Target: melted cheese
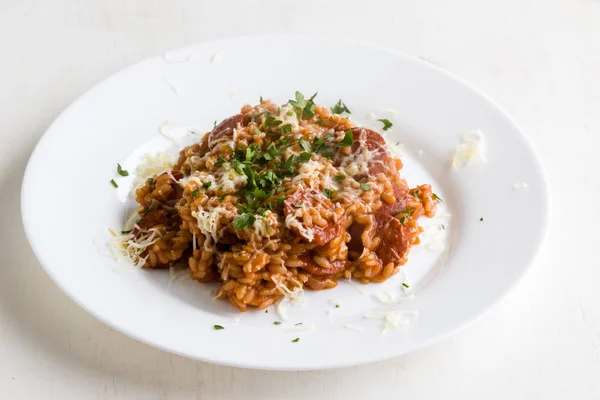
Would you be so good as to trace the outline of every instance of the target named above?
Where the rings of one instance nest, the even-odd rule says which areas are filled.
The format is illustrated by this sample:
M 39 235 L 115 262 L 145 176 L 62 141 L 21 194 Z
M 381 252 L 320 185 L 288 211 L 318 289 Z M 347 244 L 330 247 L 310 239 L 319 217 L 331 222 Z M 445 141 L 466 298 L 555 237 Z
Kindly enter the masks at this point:
M 463 134 L 461 143 L 457 147 L 455 154 L 451 159 L 451 164 L 453 168 L 458 168 L 464 165 L 470 165 L 476 163 L 486 163 L 487 159 L 485 153 L 484 135 L 480 130 L 476 130 Z
M 304 226 L 297 218 L 302 215 L 302 210 L 297 208 L 296 212 L 288 214 L 285 219 L 285 224 L 288 229 L 292 230 L 292 228 L 296 228 L 300 234 L 304 237 L 311 243 L 314 238 L 314 233 L 312 229 Z

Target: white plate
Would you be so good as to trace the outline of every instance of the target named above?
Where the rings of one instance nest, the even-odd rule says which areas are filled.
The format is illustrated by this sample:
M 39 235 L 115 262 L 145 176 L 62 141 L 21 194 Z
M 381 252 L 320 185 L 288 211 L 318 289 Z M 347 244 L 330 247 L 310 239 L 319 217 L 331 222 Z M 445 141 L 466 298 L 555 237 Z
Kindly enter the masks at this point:
M 276 36 L 232 39 L 192 46 L 144 61 L 109 78 L 85 94 L 58 117 L 39 142 L 27 166 L 22 193 L 23 224 L 34 251 L 47 273 L 71 298 L 100 320 L 136 339 L 177 354 L 221 364 L 266 369 L 322 369 L 367 363 L 405 354 L 447 337 L 470 323 L 503 299 L 522 277 L 537 254 L 548 224 L 549 190 L 543 167 L 531 144 L 513 120 L 492 101 L 462 81 L 421 60 L 375 46 L 297 36 Z M 403 174 L 411 184 L 430 183 L 445 202 L 435 220 L 422 219 L 424 226 L 446 226 L 441 235 L 449 234 L 445 252 L 434 251 L 423 245 L 414 248 L 405 269 L 408 279 L 400 274 L 382 284 L 359 285 L 362 291 L 342 281 L 336 289 L 306 293 L 307 305 L 287 307 L 288 321 L 275 327 L 273 321 L 282 319 L 276 311 L 240 313 L 226 302 L 213 300 L 207 292 L 211 287 L 182 278 L 169 282 L 169 271 L 136 270 L 116 263 L 105 250 L 109 227 L 119 231 L 132 204 L 127 198 L 133 179 L 116 176 L 117 161 L 131 172 L 144 152 L 175 147 L 158 132 L 164 121 L 174 121 L 171 126 L 197 126 L 202 133 L 247 103 L 255 104 L 261 95 L 283 104 L 298 89 L 309 95 L 318 91 L 317 103 L 331 106 L 341 97 L 352 111 L 354 120 L 369 126 L 381 127 L 373 118 L 389 118 L 395 125 L 385 135 L 389 141 L 405 143 Z M 382 333 L 383 319 L 364 319 L 365 312 L 383 307 L 373 295 L 384 292 L 400 295 L 406 278 L 414 291 L 414 299 L 388 308 L 419 312 L 402 316 L 408 326 Z M 480 128 L 486 136 L 488 162 L 452 170 L 449 161 L 464 132 Z M 298 322 L 316 327 L 312 332 L 290 332 Z M 514 190 L 513 184 L 527 181 L 528 189 Z M 121 186 L 115 190 L 108 182 L 114 178 Z M 224 325 L 225 330 L 213 331 L 214 324 Z M 361 328 L 363 332 L 347 329 L 347 324 Z M 341 301 L 339 309 L 330 300 Z

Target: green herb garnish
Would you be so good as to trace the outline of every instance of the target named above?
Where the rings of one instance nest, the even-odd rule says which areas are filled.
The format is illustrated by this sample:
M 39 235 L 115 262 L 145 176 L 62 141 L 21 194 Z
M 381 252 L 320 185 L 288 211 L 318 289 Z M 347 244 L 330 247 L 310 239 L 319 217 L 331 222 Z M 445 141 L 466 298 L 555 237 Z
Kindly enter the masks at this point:
M 223 326 L 219 325 L 213 325 L 213 329 L 216 330 L 223 330 L 224 328 Z
M 383 130 L 386 131 L 392 127 L 394 125 L 387 119 L 378 119 L 378 121 L 382 122 L 384 126 L 383 125 Z
M 274 321 L 273 324 L 275 325 L 279 325 L 282 323 L 279 321 Z
M 300 338 L 296 338 L 291 341 L 292 342 L 294 343 L 299 342 Z
M 338 147 L 345 147 L 352 146 L 353 144 L 353 134 L 351 129 L 349 129 L 346 133 L 343 139 L 338 143 L 337 144 Z
M 441 202 L 443 202 L 443 201 L 436 193 L 432 193 L 432 197 L 437 200 Z
M 118 188 L 119 187 L 117 183 L 116 183 L 114 179 L 111 179 L 110 182 L 114 188 Z
M 215 162 L 214 166 L 216 167 L 220 167 L 227 161 L 221 156 L 219 156 L 218 160 Z
M 212 181 L 208 181 L 204 183 L 203 182 L 202 186 L 204 189 L 208 189 L 212 184 Z
M 131 230 L 121 231 L 121 235 L 122 233 L 123 235 L 131 233 L 133 230 L 134 229 L 129 229 Z
M 341 174 L 340 175 L 336 175 L 333 177 L 335 181 L 341 181 L 346 179 L 346 176 Z
M 371 190 L 371 186 L 367 184 L 360 184 L 360 189 L 364 191 L 369 191 Z
M 243 230 L 247 228 L 252 228 L 254 225 L 256 219 L 254 215 L 250 213 L 243 213 L 235 218 L 234 223 L 234 228 L 239 231 Z
M 410 287 L 409 284 L 408 284 L 404 282 L 402 284 L 403 287 L 408 288 Z
M 331 199 L 333 195 L 333 191 L 330 189 L 326 189 L 328 188 L 324 189 L 323 189 L 322 193 L 323 193 L 326 198 Z
M 125 170 L 124 171 L 119 163 L 117 165 L 117 171 L 119 175 L 124 177 L 129 176 L 129 172 Z
M 146 182 L 148 185 L 152 185 L 154 183 L 154 179 L 152 178 L 148 178 Z
M 342 101 L 341 99 L 331 108 L 331 112 L 335 114 L 341 114 L 344 112 L 348 112 L 346 113 L 351 114 L 351 112 L 347 107 Z
M 305 163 L 311 160 L 312 155 L 310 154 L 312 153 L 304 152 L 300 154 L 300 161 L 301 163 Z
M 191 196 L 194 197 L 198 196 L 200 192 L 199 189 L 196 189 L 191 192 Z
M 480 221 L 484 221 L 484 218 L 482 217 L 481 216 Z

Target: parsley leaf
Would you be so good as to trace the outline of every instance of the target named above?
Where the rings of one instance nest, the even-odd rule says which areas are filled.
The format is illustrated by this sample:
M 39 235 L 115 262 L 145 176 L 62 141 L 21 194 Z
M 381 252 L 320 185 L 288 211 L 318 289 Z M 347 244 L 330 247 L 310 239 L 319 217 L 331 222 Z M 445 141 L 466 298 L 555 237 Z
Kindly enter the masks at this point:
M 409 284 L 408 284 L 405 282 L 403 282 L 402 285 L 403 286 L 406 288 L 410 288 Z
M 212 181 L 209 181 L 204 183 L 203 182 L 202 186 L 204 189 L 208 189 L 212 184 Z
M 119 163 L 117 165 L 117 171 L 119 175 L 125 177 L 129 175 L 129 172 L 125 170 L 124 171 Z
M 327 189 L 327 188 L 322 191 L 325 197 L 328 197 L 326 198 L 331 199 L 333 195 L 333 191 L 331 189 Z
M 300 341 L 300 338 L 296 338 L 291 341 L 291 342 L 296 343 Z
M 371 190 L 371 186 L 367 184 L 360 184 L 360 189 L 364 191 L 369 191 Z
M 256 219 L 254 215 L 249 213 L 244 213 L 239 216 L 236 217 L 234 221 L 234 228 L 237 230 L 244 230 L 244 229 L 253 227 L 254 224 Z
M 219 325 L 214 325 L 213 328 L 215 330 L 223 330 L 224 328 L 223 326 Z
M 114 188 L 118 188 L 119 187 L 117 183 L 116 183 L 114 179 L 111 179 L 110 182 Z
M 291 133 L 292 131 L 292 125 L 290 124 L 285 124 L 280 127 L 280 132 L 282 135 L 287 133 Z
M 437 194 L 433 193 L 432 192 L 432 197 L 437 200 L 441 202 L 443 202 L 443 201 Z
M 310 145 L 306 140 L 302 139 L 299 142 L 300 146 L 307 152 L 311 152 L 312 150 L 311 146 Z
M 295 93 L 295 101 L 293 100 L 289 100 L 289 104 L 296 108 L 298 108 L 302 110 L 306 107 L 306 99 L 305 101 L 304 96 L 301 92 L 297 91 Z
M 344 175 L 339 174 L 341 175 L 336 175 L 333 177 L 335 181 L 341 181 L 345 179 L 347 177 Z
M 346 113 L 351 114 L 351 112 L 347 107 L 342 101 L 341 98 L 336 105 L 335 105 L 331 108 L 331 112 L 335 114 L 341 114 L 344 112 L 348 112 Z
M 152 178 L 148 178 L 146 182 L 148 185 L 152 185 L 154 181 L 154 179 Z
M 338 143 L 337 144 L 338 147 L 345 147 L 352 146 L 353 144 L 353 134 L 351 129 L 349 129 L 346 133 L 343 139 Z
M 387 119 L 378 119 L 378 121 L 382 122 L 384 126 L 383 125 L 383 130 L 386 131 L 394 125 Z
M 191 192 L 191 196 L 194 197 L 198 196 L 199 195 L 199 191 L 200 190 L 196 189 L 195 190 Z
M 129 229 L 131 230 L 121 231 L 121 235 L 122 233 L 123 235 L 131 233 L 133 230 L 134 229 Z
M 221 156 L 219 156 L 218 160 L 215 162 L 214 166 L 216 167 L 220 167 L 227 161 Z
M 273 324 L 275 325 L 279 325 L 282 323 L 279 321 L 274 321 Z
M 300 154 L 300 162 L 302 163 L 306 163 L 311 160 L 312 154 L 308 152 L 304 152 Z

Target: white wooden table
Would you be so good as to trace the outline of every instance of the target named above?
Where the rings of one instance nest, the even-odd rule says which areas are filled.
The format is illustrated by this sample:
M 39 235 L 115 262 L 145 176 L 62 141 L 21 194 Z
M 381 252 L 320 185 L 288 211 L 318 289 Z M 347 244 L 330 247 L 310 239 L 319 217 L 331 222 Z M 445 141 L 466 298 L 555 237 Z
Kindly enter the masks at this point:
M 0 399 L 354 399 L 377 398 L 418 399 L 600 399 L 600 179 L 600 0 L 451 0 L 328 0 L 132 1 L 23 0 L 0 2 L 0 349 Z M 22 175 L 28 157 L 43 131 L 64 107 L 101 79 L 134 62 L 175 47 L 222 37 L 277 32 L 310 32 L 366 40 L 420 56 L 469 80 L 501 103 L 525 128 L 545 160 L 553 191 L 553 218 L 551 231 L 541 258 L 511 297 L 481 321 L 452 338 L 412 355 L 373 365 L 320 372 L 265 372 L 222 367 L 185 359 L 140 344 L 98 322 L 73 303 L 50 281 L 32 254 L 22 229 L 19 206 Z

